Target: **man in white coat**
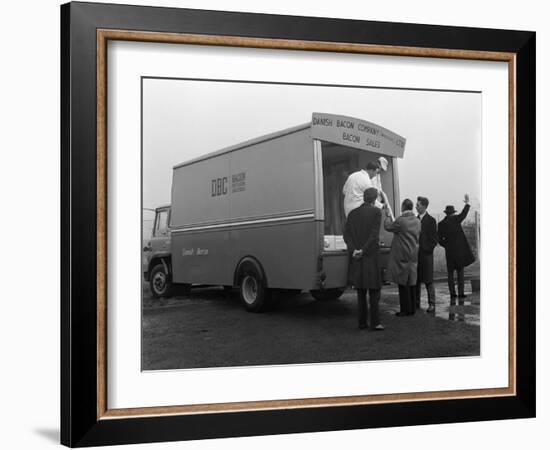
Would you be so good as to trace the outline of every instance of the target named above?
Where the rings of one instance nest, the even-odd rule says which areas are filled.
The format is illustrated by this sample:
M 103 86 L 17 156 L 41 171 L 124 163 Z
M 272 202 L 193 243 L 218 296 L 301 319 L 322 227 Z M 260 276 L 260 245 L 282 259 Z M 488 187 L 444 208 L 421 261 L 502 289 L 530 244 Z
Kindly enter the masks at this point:
M 350 212 L 363 204 L 364 202 L 363 196 L 366 189 L 371 188 L 375 188 L 380 192 L 381 190 L 380 181 L 378 176 L 381 168 L 380 164 L 377 160 L 376 162 L 369 162 L 366 167 L 366 169 L 362 169 L 349 175 L 347 180 L 343 187 L 344 201 L 344 211 L 347 219 Z M 375 201 L 375 206 L 382 208 L 383 204 L 378 200 Z

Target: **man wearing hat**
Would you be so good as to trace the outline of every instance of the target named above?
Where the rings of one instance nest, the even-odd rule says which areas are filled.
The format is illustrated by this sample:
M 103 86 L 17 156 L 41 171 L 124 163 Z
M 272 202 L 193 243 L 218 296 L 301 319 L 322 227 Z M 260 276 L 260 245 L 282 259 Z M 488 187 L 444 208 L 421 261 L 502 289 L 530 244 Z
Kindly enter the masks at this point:
M 455 206 L 447 205 L 444 211 L 446 216 L 438 225 L 439 244 L 445 248 L 449 291 L 452 300 L 457 297 L 454 279 L 454 272 L 456 269 L 458 281 L 458 294 L 459 298 L 464 298 L 464 267 L 472 264 L 475 260 L 461 225 L 462 221 L 466 218 L 470 208 L 469 201 L 469 196 L 466 194 L 464 198 L 465 205 L 460 214 L 456 214 Z

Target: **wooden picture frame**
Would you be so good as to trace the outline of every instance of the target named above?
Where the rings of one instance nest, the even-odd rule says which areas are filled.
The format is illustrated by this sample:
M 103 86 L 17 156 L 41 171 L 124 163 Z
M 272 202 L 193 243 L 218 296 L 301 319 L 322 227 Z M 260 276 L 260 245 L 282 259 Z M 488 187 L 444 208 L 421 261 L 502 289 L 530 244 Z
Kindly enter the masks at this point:
M 69 447 L 335 430 L 452 422 L 534 417 L 535 409 L 535 33 L 530 32 L 252 14 L 85 3 L 69 3 L 61 7 L 61 206 L 61 442 Z M 107 404 L 107 365 L 106 361 L 107 323 L 106 290 L 107 256 L 106 186 L 107 178 L 107 44 L 108 40 L 114 40 L 316 51 L 499 61 L 507 62 L 509 70 L 509 297 L 509 384 L 507 388 L 462 391 L 278 400 L 259 402 L 218 403 L 198 406 L 180 405 L 122 410 L 110 409 Z

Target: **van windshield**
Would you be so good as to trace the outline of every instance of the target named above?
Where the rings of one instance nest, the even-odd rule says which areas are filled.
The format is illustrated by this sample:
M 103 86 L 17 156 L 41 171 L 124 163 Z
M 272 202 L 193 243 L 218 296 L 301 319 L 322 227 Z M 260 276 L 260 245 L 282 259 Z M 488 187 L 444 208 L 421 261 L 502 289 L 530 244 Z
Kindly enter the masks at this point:
M 322 141 L 322 148 L 324 220 L 325 250 L 341 250 L 346 248 L 342 238 L 345 222 L 343 187 L 348 177 L 352 173 L 365 168 L 368 162 L 374 161 L 384 155 Z M 386 171 L 382 171 L 380 176 L 382 188 L 388 196 L 390 203 L 394 209 L 394 203 L 393 161 L 391 157 L 386 157 L 389 163 Z M 381 242 L 389 245 L 391 238 L 382 227 L 381 234 Z

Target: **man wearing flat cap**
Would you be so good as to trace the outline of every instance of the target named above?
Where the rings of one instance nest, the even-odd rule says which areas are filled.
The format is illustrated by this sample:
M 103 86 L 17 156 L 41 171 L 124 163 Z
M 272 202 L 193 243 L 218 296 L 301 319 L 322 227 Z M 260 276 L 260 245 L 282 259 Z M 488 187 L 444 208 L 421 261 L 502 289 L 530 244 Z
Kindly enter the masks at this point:
M 447 271 L 448 283 L 451 300 L 456 299 L 457 293 L 455 289 L 454 272 L 457 271 L 458 295 L 459 298 L 464 298 L 464 268 L 474 262 L 475 258 L 468 243 L 461 224 L 466 217 L 470 209 L 469 200 L 467 193 L 464 197 L 465 206 L 460 214 L 456 214 L 455 206 L 449 205 L 444 210 L 446 216 L 438 225 L 439 244 L 445 248 Z

